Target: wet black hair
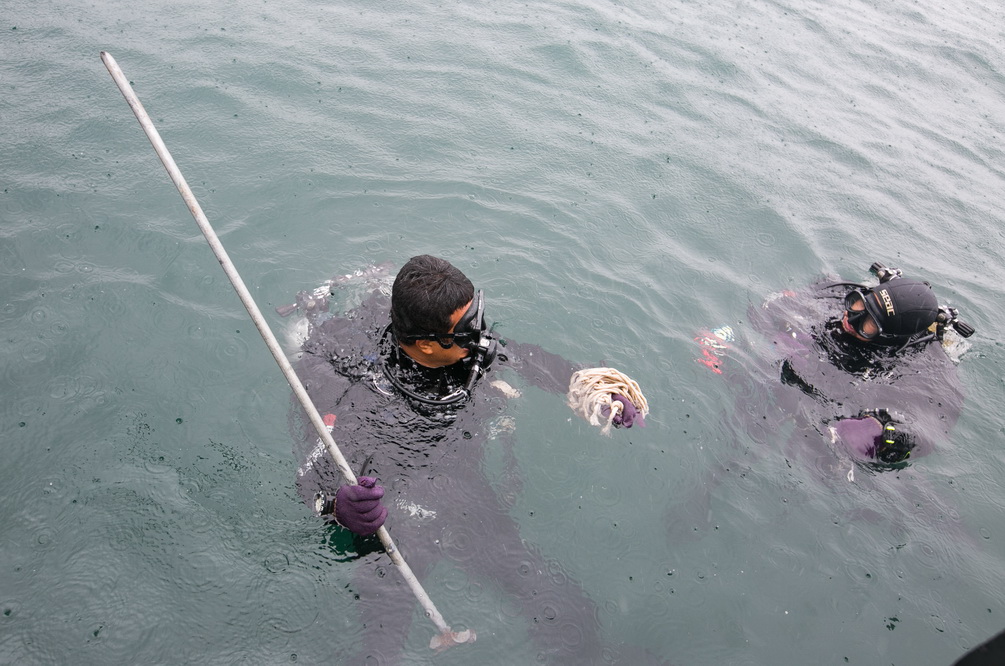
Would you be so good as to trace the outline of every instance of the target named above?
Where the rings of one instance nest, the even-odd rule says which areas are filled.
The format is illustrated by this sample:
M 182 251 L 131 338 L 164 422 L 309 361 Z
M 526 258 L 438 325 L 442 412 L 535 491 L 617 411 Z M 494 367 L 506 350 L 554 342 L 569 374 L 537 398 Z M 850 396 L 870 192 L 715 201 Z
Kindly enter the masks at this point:
M 399 341 L 409 342 L 411 337 L 439 333 L 447 333 L 451 325 L 450 319 L 452 314 L 472 300 L 474 296 L 474 286 L 462 272 L 447 261 L 430 255 L 419 255 L 410 259 L 399 271 L 392 286 L 391 307 L 392 332 Z

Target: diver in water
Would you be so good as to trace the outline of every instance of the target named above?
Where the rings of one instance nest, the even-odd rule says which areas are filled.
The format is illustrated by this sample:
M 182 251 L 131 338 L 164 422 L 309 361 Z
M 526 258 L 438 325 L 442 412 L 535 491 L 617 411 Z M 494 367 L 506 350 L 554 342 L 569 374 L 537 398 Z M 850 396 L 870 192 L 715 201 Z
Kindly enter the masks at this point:
M 443 558 L 464 570 L 472 587 L 491 580 L 525 613 L 539 661 L 558 664 L 598 663 L 605 648 L 599 641 L 596 605 L 558 567 L 526 544 L 508 511 L 519 488 L 511 437 L 515 424 L 505 409 L 507 401 L 521 392 L 500 378 L 488 380 L 510 367 L 524 383 L 562 395 L 570 389 L 573 364 L 536 346 L 500 341 L 485 323 L 485 299 L 462 272 L 443 259 L 425 255 L 412 258 L 396 275 L 389 300 L 378 290 L 343 317 L 331 316 L 325 304 L 311 304 L 309 330 L 297 370 L 317 408 L 324 414 L 350 466 L 359 471 L 358 485 L 346 485 L 316 435 L 310 433 L 298 406 L 293 406 L 299 464 L 297 490 L 315 513 L 353 532 L 359 559 L 351 586 L 362 608 L 362 651 L 347 663 L 397 663 L 415 607 L 373 534 L 385 521 L 413 571 L 420 580 Z M 606 416 L 615 428 L 640 424 L 647 408 L 617 394 L 607 397 Z M 483 464 L 486 445 L 500 439 L 506 471 L 490 481 Z
M 813 288 L 817 302 L 825 308 L 840 297 L 839 314 L 830 316 L 823 325 L 800 326 L 797 322 L 806 321 L 806 315 L 786 317 L 785 335 L 775 341 L 789 353 L 780 365 L 783 383 L 793 386 L 838 411 L 858 407 L 855 414 L 836 413 L 827 421 L 833 438 L 854 458 L 888 465 L 902 463 L 914 454 L 930 452 L 934 445 L 931 439 L 939 429 L 947 434 L 958 413 L 961 399 L 955 380 L 954 365 L 943 348 L 947 335 L 969 337 L 975 329 L 959 319 L 956 309 L 941 305 L 928 282 L 903 278 L 901 271 L 875 263 L 870 269 L 880 280 L 875 286 L 849 282 L 831 282 Z M 782 297 L 765 304 L 765 311 L 789 309 L 791 298 Z M 941 423 L 929 425 L 931 413 L 943 412 Z M 934 394 L 934 409 L 926 407 Z
M 948 442 L 965 400 L 956 367 L 974 329 L 959 319 L 956 309 L 940 305 L 929 283 L 903 277 L 900 272 L 875 263 L 870 269 L 879 279 L 877 285 L 825 280 L 800 289 L 775 292 L 747 310 L 746 327 L 721 326 L 697 335 L 700 356 L 694 360 L 727 381 L 737 405 L 721 422 L 722 427 L 736 430 L 735 440 L 744 444 L 739 459 L 724 452 L 719 464 L 710 468 L 691 495 L 680 500 L 665 515 L 668 533 L 674 539 L 697 539 L 709 522 L 712 490 L 729 475 L 749 469 L 754 456 L 780 456 L 789 467 L 799 465 L 801 473 L 825 482 L 855 482 L 855 469 L 867 471 L 863 483 L 876 473 L 899 470 Z M 895 520 L 899 507 L 932 506 L 932 493 L 921 502 L 922 484 L 899 484 L 897 500 L 889 505 L 887 516 Z

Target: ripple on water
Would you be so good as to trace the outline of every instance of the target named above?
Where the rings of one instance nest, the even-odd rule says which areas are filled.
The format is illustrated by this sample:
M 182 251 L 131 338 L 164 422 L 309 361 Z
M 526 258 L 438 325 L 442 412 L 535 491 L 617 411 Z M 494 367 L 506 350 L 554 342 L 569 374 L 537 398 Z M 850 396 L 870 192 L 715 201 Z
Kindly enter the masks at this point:
M 48 384 L 50 397 L 54 399 L 71 402 L 88 398 L 92 398 L 97 394 L 103 393 L 99 388 L 100 384 L 99 380 L 91 375 L 61 375 L 54 378 Z
M 274 574 L 286 571 L 290 565 L 290 558 L 285 552 L 277 551 L 266 555 L 263 561 L 263 565 L 268 572 Z
M 314 576 L 314 571 L 302 565 L 284 567 L 275 573 L 269 572 L 255 577 L 248 589 L 248 603 L 254 608 L 259 608 L 256 621 L 262 632 L 270 633 L 277 630 L 287 634 L 297 633 L 311 626 L 318 618 L 321 612 L 318 596 L 318 583 Z
M 525 612 L 534 630 L 539 630 L 552 641 L 557 641 L 566 647 L 568 652 L 573 652 L 586 641 L 587 631 L 591 635 L 597 630 L 597 619 L 595 614 L 584 615 L 584 608 L 577 607 L 574 601 L 557 589 L 544 589 L 536 592 Z
M 440 549 L 444 556 L 455 562 L 462 563 L 471 561 L 478 553 L 477 535 L 469 528 L 461 524 L 456 524 L 445 527 L 441 534 Z
M 166 302 L 154 301 L 153 306 L 152 313 L 150 317 L 153 329 L 165 334 L 176 334 L 180 333 L 185 325 L 185 318 L 170 301 Z
M 963 565 L 963 558 L 964 554 L 959 547 L 959 543 L 955 542 L 951 536 L 944 536 L 932 533 L 908 540 L 905 551 L 922 566 L 938 574 L 947 570 L 958 571 Z
M 453 568 L 444 576 L 440 577 L 440 582 L 446 589 L 456 593 L 467 589 L 470 584 L 470 578 L 464 569 L 458 568 Z
M 16 635 L 17 628 L 25 619 L 22 615 L 22 602 L 8 593 L 0 598 L 0 626 L 8 637 Z
M 19 350 L 19 354 L 22 360 L 34 364 L 42 362 L 49 356 L 51 345 L 45 341 L 37 339 L 33 339 L 21 343 Z
M 112 322 L 116 322 L 120 321 L 127 311 L 127 306 L 119 290 L 110 285 L 100 291 L 100 297 L 95 297 L 95 301 L 97 312 L 107 316 L 107 321 Z
M 627 527 L 627 521 L 621 521 L 605 512 L 600 512 L 591 519 L 591 527 L 589 531 L 598 540 L 606 544 L 604 551 L 606 557 L 612 560 L 625 557 L 633 550 L 632 536 L 637 530 L 633 527 Z
M 600 505 L 608 508 L 616 506 L 624 500 L 625 490 L 621 485 L 612 481 L 608 482 L 603 482 L 597 481 L 590 484 L 586 490 L 590 498 L 595 502 Z
M 227 335 L 212 345 L 212 351 L 215 357 L 226 364 L 225 367 L 230 367 L 235 362 L 245 361 L 248 357 L 249 347 L 248 343 L 241 337 L 234 335 Z
M 231 574 L 228 570 L 232 559 L 222 542 L 218 541 L 199 549 L 186 549 L 183 553 L 172 548 L 178 558 L 172 567 L 171 583 L 182 595 L 211 596 L 219 596 L 229 585 L 228 580 Z
M 475 604 L 481 603 L 485 599 L 486 593 L 485 587 L 481 582 L 475 581 L 471 581 L 464 590 L 464 598 Z
M 50 308 L 41 305 L 34 308 L 29 316 L 29 319 L 32 324 L 39 325 L 43 324 L 48 319 L 50 312 Z

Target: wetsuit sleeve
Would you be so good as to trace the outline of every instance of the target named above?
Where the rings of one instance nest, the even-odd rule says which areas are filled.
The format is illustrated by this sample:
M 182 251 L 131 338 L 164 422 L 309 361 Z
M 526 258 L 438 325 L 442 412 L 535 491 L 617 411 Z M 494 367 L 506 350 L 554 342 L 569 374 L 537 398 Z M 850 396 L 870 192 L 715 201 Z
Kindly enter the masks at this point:
M 532 385 L 552 393 L 565 394 L 569 389 L 569 385 L 572 374 L 578 369 L 574 364 L 558 355 L 546 351 L 536 345 L 521 343 L 508 342 L 503 352 L 508 357 L 508 365 L 515 370 L 520 377 Z
M 805 301 L 813 296 L 804 290 L 799 292 L 791 291 L 778 292 L 769 296 L 763 303 L 749 307 L 747 313 L 747 321 L 751 329 L 763 336 L 775 347 L 779 356 L 786 356 L 808 353 L 813 345 L 806 327 L 793 325 L 793 321 L 805 312 Z
M 379 399 L 365 379 L 340 375 L 327 358 L 305 353 L 296 367 L 310 398 L 327 425 L 336 445 L 357 477 L 369 475 L 360 465 L 398 433 L 389 434 L 374 426 L 374 408 Z M 339 471 L 326 446 L 299 403 L 294 396 L 291 409 L 291 428 L 297 465 L 296 484 L 298 493 L 312 509 L 316 493 L 334 494 L 347 481 Z
M 344 482 L 329 454 L 326 447 L 295 396 L 291 399 L 290 428 L 294 443 L 294 453 L 297 464 L 296 485 L 298 493 L 313 511 L 315 497 L 318 492 L 332 493 Z M 312 401 L 322 417 L 332 414 L 338 416 L 337 402 L 349 385 L 348 379 L 334 374 L 330 363 L 325 358 L 308 353 L 298 362 L 296 370 Z M 336 440 L 341 448 L 346 443 Z

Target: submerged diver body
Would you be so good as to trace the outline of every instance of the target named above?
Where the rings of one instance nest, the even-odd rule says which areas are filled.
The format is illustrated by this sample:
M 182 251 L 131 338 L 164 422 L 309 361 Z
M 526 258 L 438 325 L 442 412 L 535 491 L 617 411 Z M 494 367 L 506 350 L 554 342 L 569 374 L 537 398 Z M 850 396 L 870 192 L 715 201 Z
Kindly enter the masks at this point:
M 779 392 L 783 408 L 804 425 L 821 430 L 836 445 L 840 454 L 878 467 L 898 465 L 935 450 L 939 442 L 947 441 L 962 407 L 963 395 L 954 362 L 945 346 L 969 336 L 975 331 L 958 317 L 956 309 L 940 305 L 929 283 L 902 277 L 901 272 L 876 263 L 870 268 L 881 280 L 874 286 L 848 282 L 823 282 L 800 294 L 786 293 L 768 300 L 760 310 L 751 313 L 752 326 L 772 340 L 776 355 L 781 353 L 780 378 L 787 389 Z M 814 398 L 807 403 L 799 393 Z
M 365 538 L 386 521 L 397 544 L 420 581 L 443 558 L 465 571 L 473 587 L 494 581 L 521 608 L 542 663 L 569 664 L 597 663 L 601 653 L 596 605 L 554 564 L 524 542 L 508 508 L 519 486 L 511 446 L 512 419 L 504 408 L 517 389 L 483 375 L 511 368 L 528 384 L 564 395 L 574 370 L 572 364 L 535 346 L 516 343 L 502 344 L 484 325 L 484 299 L 461 272 L 443 260 L 425 255 L 411 259 L 396 276 L 390 301 L 377 290 L 344 317 L 334 317 L 317 307 L 297 370 L 319 411 L 334 414 L 333 433 L 351 467 L 360 472 L 359 486 L 348 486 L 301 418 L 297 438 L 297 491 L 315 512 L 354 532 L 359 559 L 351 584 L 360 601 L 363 644 L 355 660 L 397 663 L 415 607 L 375 538 Z M 486 443 L 501 438 L 507 467 L 495 489 L 483 469 Z M 612 419 L 615 425 L 629 426 L 644 414 L 628 402 Z
M 759 335 L 740 335 L 741 328 L 721 327 L 697 337 L 702 355 L 697 361 L 725 379 L 736 396 L 735 410 L 723 423 L 739 442 L 749 438 L 760 446 L 743 448 L 743 460 L 728 454 L 711 468 L 694 492 L 665 514 L 668 531 L 672 538 L 693 539 L 709 525 L 712 489 L 727 476 L 750 468 L 752 458 L 774 450 L 820 477 L 822 482 L 854 482 L 856 469 L 869 474 L 900 470 L 947 442 L 963 406 L 963 391 L 957 374 L 957 361 L 974 329 L 958 319 L 956 310 L 940 305 L 929 284 L 902 277 L 900 272 L 875 263 L 871 269 L 879 278 L 879 284 L 869 285 L 840 281 L 823 281 L 800 290 L 775 293 L 748 310 L 748 330 Z M 918 482 L 889 488 L 899 499 L 890 506 L 926 506 L 934 510 L 939 501 Z M 872 507 L 861 507 L 861 514 L 875 515 Z

